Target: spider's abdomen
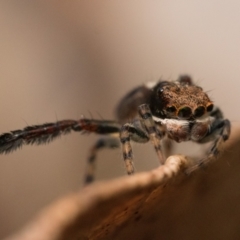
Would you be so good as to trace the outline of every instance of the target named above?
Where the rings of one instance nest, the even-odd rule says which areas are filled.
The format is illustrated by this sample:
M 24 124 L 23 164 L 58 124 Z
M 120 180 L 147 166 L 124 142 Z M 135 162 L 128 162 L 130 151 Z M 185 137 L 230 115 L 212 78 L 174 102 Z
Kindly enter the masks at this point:
M 116 109 L 116 116 L 118 121 L 123 124 L 132 120 L 138 116 L 138 107 L 142 104 L 149 104 L 150 102 L 150 97 L 152 93 L 152 90 L 143 85 L 136 88 L 131 91 L 126 95 L 124 96 L 118 105 Z

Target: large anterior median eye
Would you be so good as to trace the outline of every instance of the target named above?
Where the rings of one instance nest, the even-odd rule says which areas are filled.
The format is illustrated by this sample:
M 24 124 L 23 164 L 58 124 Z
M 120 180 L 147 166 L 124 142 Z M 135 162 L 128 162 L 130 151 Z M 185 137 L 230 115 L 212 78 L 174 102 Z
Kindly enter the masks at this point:
M 178 80 L 181 84 L 185 84 L 192 85 L 193 84 L 192 81 L 191 77 L 188 75 L 181 75 Z
M 205 108 L 202 106 L 198 106 L 194 111 L 194 115 L 195 117 L 199 117 L 203 116 L 205 112 Z
M 168 106 L 166 109 L 167 112 L 172 113 L 176 112 L 176 107 L 174 106 Z
M 190 117 L 192 113 L 191 109 L 192 108 L 185 106 L 181 108 L 180 109 L 178 112 L 178 117 L 181 118 L 185 119 Z

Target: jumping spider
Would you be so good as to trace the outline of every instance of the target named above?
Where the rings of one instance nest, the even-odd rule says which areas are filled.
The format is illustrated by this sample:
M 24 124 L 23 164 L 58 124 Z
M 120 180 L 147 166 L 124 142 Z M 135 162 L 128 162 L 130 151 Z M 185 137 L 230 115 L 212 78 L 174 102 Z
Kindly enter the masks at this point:
M 51 141 L 62 134 L 66 134 L 72 131 L 83 132 L 93 132 L 99 134 L 108 135 L 108 137 L 103 137 L 98 140 L 91 150 L 88 160 L 88 167 L 85 182 L 88 183 L 92 182 L 94 178 L 94 170 L 96 155 L 97 151 L 102 148 L 113 148 L 122 146 L 122 152 L 128 176 L 134 173 L 133 156 L 130 140 L 140 143 L 145 143 L 150 140 L 153 144 L 159 160 L 160 164 L 164 164 L 165 158 L 162 149 L 162 140 L 167 138 L 178 142 L 187 141 L 191 141 L 199 143 L 214 142 L 207 156 L 198 161 L 190 171 L 192 171 L 214 159 L 217 158 L 222 143 L 228 139 L 230 134 L 230 124 L 229 120 L 223 118 L 221 111 L 213 105 L 207 94 L 200 87 L 193 84 L 192 79 L 186 75 L 180 77 L 175 81 L 160 81 L 135 88 L 130 92 L 121 100 L 116 112 L 117 117 L 117 121 L 110 121 L 89 119 L 83 118 L 79 120 L 65 120 L 40 125 L 28 126 L 21 130 L 16 130 L 0 135 L 0 153 L 8 153 L 19 148 L 24 144 L 40 144 L 47 143 Z

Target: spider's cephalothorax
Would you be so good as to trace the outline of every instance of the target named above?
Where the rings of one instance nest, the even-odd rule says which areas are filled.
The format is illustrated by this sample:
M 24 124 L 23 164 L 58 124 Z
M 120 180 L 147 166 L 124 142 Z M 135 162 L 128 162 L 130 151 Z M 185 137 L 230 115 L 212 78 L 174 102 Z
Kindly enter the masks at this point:
M 196 162 L 195 166 L 187 171 L 190 172 L 207 163 L 218 156 L 222 143 L 228 139 L 230 134 L 230 124 L 229 120 L 223 118 L 221 111 L 216 107 L 214 107 L 212 102 L 202 88 L 193 84 L 191 78 L 187 76 L 180 76 L 177 81 L 159 81 L 154 83 L 150 83 L 136 88 L 127 94 L 120 102 L 116 110 L 117 121 L 112 121 L 88 119 L 83 118 L 79 120 L 65 120 L 39 125 L 30 126 L 23 129 L 13 131 L 0 135 L 0 153 L 8 153 L 20 147 L 24 144 L 38 144 L 47 143 L 59 136 L 59 135 L 69 133 L 70 131 L 91 132 L 109 136 L 100 138 L 92 148 L 88 160 L 87 172 L 85 182 L 88 183 L 94 180 L 94 175 L 95 163 L 97 151 L 103 148 L 112 148 L 122 146 L 123 157 L 125 164 L 127 173 L 131 176 L 134 172 L 132 147 L 130 141 L 145 143 L 151 140 L 157 154 L 160 164 L 164 164 L 166 156 L 163 155 L 162 142 L 165 139 L 170 139 L 177 142 L 188 141 L 193 141 L 199 143 L 214 142 L 208 154 L 203 158 Z
M 202 117 L 206 112 L 211 112 L 213 108 L 213 104 L 206 93 L 198 86 L 194 85 L 190 82 L 181 81 L 181 77 L 180 80 L 175 82 L 171 82 L 163 81 L 158 83 L 153 89 L 153 93 L 151 97 L 150 104 L 150 108 L 153 115 L 162 118 L 187 119 L 194 119 Z

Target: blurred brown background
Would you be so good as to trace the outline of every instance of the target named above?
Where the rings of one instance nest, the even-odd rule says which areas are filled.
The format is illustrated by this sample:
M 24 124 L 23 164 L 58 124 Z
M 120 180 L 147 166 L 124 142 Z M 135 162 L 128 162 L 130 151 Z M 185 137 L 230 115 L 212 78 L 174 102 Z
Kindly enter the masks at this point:
M 114 106 L 126 91 L 146 81 L 156 80 L 160 78 L 175 79 L 180 74 L 188 73 L 205 89 L 209 91 L 212 98 L 222 109 L 227 117 L 235 124 L 239 124 L 239 112 L 240 46 L 240 2 L 236 0 L 221 2 L 215 0 L 206 2 L 200 1 L 116 1 L 105 0 L 77 1 L 4 0 L 0 2 L 0 113 L 0 132 L 18 129 L 28 125 L 55 121 L 69 118 L 78 119 L 82 114 L 88 117 L 112 119 Z M 40 209 L 59 197 L 81 187 L 86 157 L 97 136 L 73 134 L 62 137 L 47 146 L 26 146 L 21 150 L 8 155 L 0 155 L 0 238 L 17 230 L 33 217 Z M 99 154 L 97 179 L 107 179 L 125 174 L 120 150 L 104 151 Z M 153 168 L 158 165 L 152 146 L 148 144 L 140 147 L 136 145 L 134 153 L 136 166 L 139 171 Z M 146 162 L 144 156 L 152 157 L 153 162 Z

